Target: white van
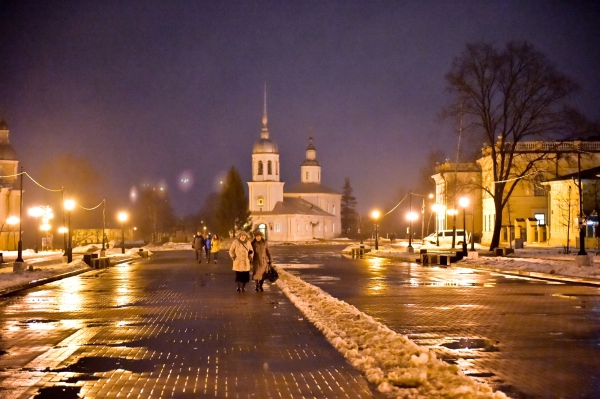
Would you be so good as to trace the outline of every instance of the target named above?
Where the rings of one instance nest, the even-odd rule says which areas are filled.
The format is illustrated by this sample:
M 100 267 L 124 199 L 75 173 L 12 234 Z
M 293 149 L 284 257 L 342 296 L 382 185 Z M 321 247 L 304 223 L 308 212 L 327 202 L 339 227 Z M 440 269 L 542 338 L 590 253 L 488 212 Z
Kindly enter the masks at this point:
M 453 230 L 441 230 L 437 232 L 437 238 L 435 232 L 424 238 L 425 243 L 430 244 L 437 244 L 437 240 L 439 239 L 439 245 L 443 246 L 452 245 Z M 470 243 L 470 234 L 461 229 L 456 229 L 455 246 L 462 246 L 466 234 L 466 243 Z

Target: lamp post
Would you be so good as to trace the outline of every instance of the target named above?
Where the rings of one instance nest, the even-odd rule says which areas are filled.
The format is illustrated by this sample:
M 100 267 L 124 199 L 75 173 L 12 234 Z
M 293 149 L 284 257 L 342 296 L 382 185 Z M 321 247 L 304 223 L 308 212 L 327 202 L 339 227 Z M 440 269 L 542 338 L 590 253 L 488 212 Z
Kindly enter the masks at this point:
M 124 226 L 125 222 L 128 218 L 128 214 L 125 212 L 120 212 L 118 215 L 118 220 L 121 222 L 122 226 L 122 254 L 125 254 L 125 233 Z
M 42 250 L 48 250 L 48 231 L 49 231 L 51 227 L 49 223 L 45 222 L 47 223 L 43 223 L 40 227 L 40 231 L 41 230 L 45 232 L 46 244 L 44 245 L 42 245 Z
M 448 215 L 453 216 L 453 229 L 452 245 L 452 249 L 454 249 L 456 244 L 455 240 L 456 236 L 456 216 L 458 212 L 456 209 L 449 209 L 447 212 Z
M 43 215 L 44 211 L 43 210 L 40 206 L 37 206 L 30 208 L 28 212 L 29 215 L 35 218 L 35 225 L 36 223 L 35 233 L 34 252 L 38 254 L 38 236 L 37 232 L 38 222 L 38 218 Z
M 407 218 L 409 221 L 409 243 L 407 248 L 409 253 L 414 253 L 414 249 L 412 246 L 412 229 L 413 221 L 417 219 L 418 217 L 416 213 L 412 211 L 408 213 Z
M 444 213 L 444 206 L 436 203 L 432 207 L 433 212 L 436 214 L 435 232 L 436 236 L 436 246 L 440 247 L 439 246 L 439 225 L 440 213 Z
M 459 200 L 459 204 L 463 209 L 463 233 L 462 248 L 463 256 L 467 256 L 468 255 L 467 251 L 467 247 L 466 216 L 466 208 L 469 204 L 469 198 L 467 197 L 461 197 Z
M 106 202 L 104 198 L 103 200 L 103 215 L 102 213 L 103 218 L 103 222 L 102 239 L 102 243 L 101 256 L 105 256 L 106 245 L 105 234 L 105 206 Z
M 472 207 L 472 223 L 471 240 L 471 246 L 470 250 L 473 251 L 475 251 L 475 245 L 474 247 L 475 242 L 474 241 L 475 223 L 475 208 L 474 210 L 475 204 L 473 204 Z
M 587 253 L 585 249 L 586 225 L 585 218 L 583 210 L 582 186 L 581 177 L 581 151 L 578 149 L 577 153 L 578 157 L 578 177 L 579 199 L 579 217 L 580 239 L 580 249 L 577 255 L 582 255 L 587 256 Z M 579 146 L 579 144 L 576 145 Z
M 64 209 L 68 211 L 68 236 L 66 253 L 67 259 L 67 263 L 72 262 L 72 240 L 71 217 L 71 212 L 75 207 L 75 201 L 71 199 L 68 199 L 63 202 Z
M 10 237 L 10 230 L 15 224 L 19 223 L 19 218 L 15 216 L 11 216 L 7 218 L 6 223 L 8 223 L 10 227 L 9 228 L 9 239 Z M 15 239 L 14 230 L 13 233 L 13 245 L 15 245 Z
M 374 221 L 375 233 L 375 250 L 378 250 L 378 219 L 380 216 L 380 212 L 376 210 L 372 212 L 371 216 Z

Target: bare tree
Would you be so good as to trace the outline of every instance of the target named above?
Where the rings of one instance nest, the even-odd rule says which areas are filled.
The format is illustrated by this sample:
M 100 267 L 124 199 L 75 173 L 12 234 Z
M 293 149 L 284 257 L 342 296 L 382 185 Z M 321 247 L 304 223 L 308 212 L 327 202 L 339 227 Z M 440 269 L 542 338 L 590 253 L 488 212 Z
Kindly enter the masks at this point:
M 492 180 L 482 183 L 484 192 L 493 199 L 495 208 L 495 221 L 490 250 L 499 245 L 503 216 L 503 210 L 520 179 L 531 174 L 538 162 L 544 159 L 547 153 L 539 152 L 527 157 L 519 169 L 515 169 L 515 158 L 518 154 L 517 145 L 522 142 L 544 139 L 560 139 L 565 137 L 565 100 L 577 87 L 567 76 L 558 72 L 544 54 L 540 53 L 527 43 L 511 42 L 503 50 L 487 43 L 469 44 L 461 56 L 454 60 L 451 70 L 446 76 L 450 92 L 455 95 L 455 100 L 444 112 L 445 116 L 464 117 L 465 131 L 481 138 L 489 149 L 489 158 Z

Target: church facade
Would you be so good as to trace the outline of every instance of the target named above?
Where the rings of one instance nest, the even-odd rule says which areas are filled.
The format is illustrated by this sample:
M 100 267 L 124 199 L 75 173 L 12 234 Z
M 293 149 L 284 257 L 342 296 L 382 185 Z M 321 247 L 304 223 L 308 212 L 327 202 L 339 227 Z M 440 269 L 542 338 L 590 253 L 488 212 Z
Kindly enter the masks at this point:
M 277 145 L 270 137 L 267 125 L 266 101 L 265 103 L 260 138 L 254 145 L 252 155 L 252 181 L 248 182 L 249 188 L 249 208 L 251 212 L 252 230 L 261 230 L 269 241 L 284 242 L 305 241 L 315 239 L 331 239 L 339 236 L 341 232 L 341 219 L 340 214 L 341 194 L 321 184 L 321 167 L 316 158 L 316 149 L 310 137 L 305 159 L 300 168 L 301 182 L 284 191 L 284 182 L 280 181 L 280 163 Z

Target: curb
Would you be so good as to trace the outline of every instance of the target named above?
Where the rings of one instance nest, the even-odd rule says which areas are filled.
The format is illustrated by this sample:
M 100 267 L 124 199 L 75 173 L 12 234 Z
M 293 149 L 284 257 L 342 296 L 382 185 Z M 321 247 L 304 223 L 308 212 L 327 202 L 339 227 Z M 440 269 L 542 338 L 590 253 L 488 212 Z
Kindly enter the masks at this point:
M 18 292 L 21 291 L 39 286 L 59 280 L 81 274 L 89 272 L 98 272 L 103 269 L 89 269 L 89 267 L 78 270 L 73 271 L 66 273 L 60 274 L 50 277 L 44 278 L 27 283 L 25 283 L 4 289 L 0 291 L 0 297 L 9 296 Z M 111 265 L 116 265 L 130 261 L 138 260 L 133 258 L 126 258 L 115 262 Z

